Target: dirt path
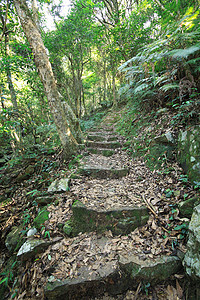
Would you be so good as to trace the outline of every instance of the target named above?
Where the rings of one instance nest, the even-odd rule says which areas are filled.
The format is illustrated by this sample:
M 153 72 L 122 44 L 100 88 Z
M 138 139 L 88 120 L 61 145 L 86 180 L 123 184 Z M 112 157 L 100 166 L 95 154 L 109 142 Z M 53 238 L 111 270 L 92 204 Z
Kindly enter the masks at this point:
M 150 171 L 145 165 L 142 159 L 131 159 L 123 149 L 124 139 L 116 134 L 107 119 L 107 124 L 102 127 L 88 133 L 86 147 L 83 152 L 78 171 L 73 174 L 70 185 L 70 190 L 61 194 L 55 193 L 54 202 L 48 207 L 49 215 L 49 220 L 45 222 L 45 231 L 50 233 L 51 238 L 45 246 L 46 251 L 37 248 L 37 254 L 22 264 L 21 269 L 19 295 L 16 299 L 88 299 L 183 299 L 181 258 L 185 250 L 186 238 L 183 231 L 186 219 L 181 217 L 176 204 L 182 200 L 184 194 L 190 192 L 178 182 L 179 169 L 176 165 L 170 176 L 161 174 L 156 171 Z M 34 238 L 40 240 L 40 234 L 36 233 Z M 161 285 L 157 284 L 161 281 Z

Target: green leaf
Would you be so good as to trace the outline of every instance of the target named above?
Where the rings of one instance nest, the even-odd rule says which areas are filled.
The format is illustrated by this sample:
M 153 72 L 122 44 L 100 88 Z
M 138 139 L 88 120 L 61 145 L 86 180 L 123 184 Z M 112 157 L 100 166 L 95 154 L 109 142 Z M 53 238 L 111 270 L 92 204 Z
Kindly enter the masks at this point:
M 200 50 L 200 45 L 196 45 L 185 49 L 176 49 L 171 51 L 170 54 L 172 56 L 175 58 L 186 58 L 190 55 L 195 53 L 196 52 Z
M 1 284 L 5 282 L 6 286 L 8 283 L 8 277 L 6 277 L 0 281 L 0 285 Z

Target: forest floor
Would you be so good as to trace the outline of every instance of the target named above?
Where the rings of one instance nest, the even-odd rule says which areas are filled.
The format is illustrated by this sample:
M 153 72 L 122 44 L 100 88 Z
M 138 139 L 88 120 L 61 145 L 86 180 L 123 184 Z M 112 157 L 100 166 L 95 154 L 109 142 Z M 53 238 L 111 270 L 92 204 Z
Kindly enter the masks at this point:
M 71 179 L 70 190 L 61 194 L 56 194 L 54 202 L 48 205 L 49 219 L 40 230 L 35 234 L 35 238 L 47 240 L 60 239 L 56 243 L 52 244 L 44 251 L 18 265 L 18 269 L 13 272 L 18 281 L 11 277 L 7 284 L 9 288 L 5 292 L 5 299 L 45 299 L 44 292 L 44 286 L 50 276 L 62 280 L 67 277 L 72 279 L 77 277 L 82 266 L 86 266 L 93 273 L 97 272 L 101 265 L 110 262 L 115 264 L 118 256 L 122 254 L 131 252 L 143 260 L 154 259 L 163 255 L 171 256 L 186 252 L 187 233 L 187 227 L 189 220 L 181 215 L 177 204 L 187 197 L 195 197 L 197 193 L 190 184 L 180 181 L 180 176 L 183 172 L 179 165 L 174 161 L 169 163 L 171 171 L 166 173 L 156 169 L 150 170 L 146 165 L 142 157 L 133 158 L 127 154 L 126 150 L 122 148 L 117 148 L 112 156 L 108 158 L 97 154 L 90 154 L 87 158 L 87 163 L 93 166 L 98 165 L 119 168 L 125 166 L 129 168 L 129 174 L 119 179 L 101 179 L 80 175 L 76 178 Z M 85 149 L 79 155 L 80 159 L 76 159 L 68 170 L 57 154 L 41 157 L 39 167 L 37 158 L 28 163 L 34 167 L 33 175 L 19 183 L 13 175 L 8 186 L 3 186 L 2 193 L 13 185 L 18 185 L 9 202 L 1 202 L 1 240 L 0 267 L 4 268 L 11 255 L 8 252 L 5 246 L 5 240 L 12 227 L 22 224 L 25 232 L 31 228 L 40 208 L 34 200 L 34 194 L 38 190 L 46 190 L 54 179 L 68 177 L 76 172 L 85 156 Z M 131 207 L 136 204 L 139 208 L 144 205 L 148 208 L 150 217 L 146 224 L 125 235 L 114 235 L 110 230 L 103 233 L 92 232 L 86 233 L 79 233 L 78 237 L 67 237 L 60 228 L 59 224 L 63 224 L 72 217 L 72 205 L 77 199 L 89 208 L 110 209 L 114 207 Z M 183 269 L 171 276 L 165 281 L 155 285 L 139 282 L 136 289 L 130 289 L 122 294 L 112 296 L 105 294 L 93 299 L 191 299 L 187 296 L 188 290 L 188 282 Z M 99 126 L 104 130 L 116 131 L 115 125 L 112 121 L 113 114 L 107 116 Z M 46 178 L 42 177 L 41 172 L 44 165 L 49 165 L 55 161 L 59 162 L 55 169 L 45 170 Z M 103 238 L 109 238 L 109 244 L 102 251 L 95 242 Z M 125 141 L 125 137 L 117 136 L 122 146 Z

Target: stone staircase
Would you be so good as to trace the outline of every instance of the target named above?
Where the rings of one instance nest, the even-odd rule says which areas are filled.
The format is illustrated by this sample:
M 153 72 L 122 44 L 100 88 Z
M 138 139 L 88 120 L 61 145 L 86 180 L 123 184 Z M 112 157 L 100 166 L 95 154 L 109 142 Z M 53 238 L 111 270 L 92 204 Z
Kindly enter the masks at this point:
M 86 153 L 80 165 L 79 172 L 85 179 L 84 184 L 79 183 L 79 188 L 78 192 L 72 184 L 71 191 L 77 196 L 77 200 L 72 204 L 72 217 L 68 223 L 69 227 L 73 229 L 70 233 L 71 238 L 64 240 L 58 245 L 59 249 L 63 249 L 62 261 L 58 261 L 55 269 L 51 269 L 53 275 L 49 276 L 48 281 L 45 287 L 45 295 L 49 300 L 66 299 L 96 299 L 106 292 L 110 295 L 108 299 L 115 299 L 116 295 L 123 294 L 128 288 L 137 288 L 139 282 L 156 282 L 160 280 L 164 280 L 174 273 L 178 271 L 181 265 L 180 259 L 176 256 L 169 256 L 163 255 L 153 259 L 147 259 L 140 255 L 136 255 L 137 251 L 137 241 L 132 240 L 127 243 L 127 235 L 131 235 L 135 229 L 145 224 L 149 218 L 148 210 L 141 199 L 135 195 L 130 195 L 126 181 L 129 175 L 129 167 L 124 164 L 123 160 L 120 162 L 121 152 L 121 145 L 116 134 L 108 128 L 95 129 L 88 133 L 86 145 L 87 146 Z M 56 248 L 55 244 L 49 251 L 50 256 Z M 62 273 L 61 279 L 55 275 L 60 272 Z M 78 271 L 75 269 L 74 265 L 79 266 Z M 125 191 L 122 192 L 122 188 L 125 184 Z M 121 242 L 121 249 L 119 246 Z

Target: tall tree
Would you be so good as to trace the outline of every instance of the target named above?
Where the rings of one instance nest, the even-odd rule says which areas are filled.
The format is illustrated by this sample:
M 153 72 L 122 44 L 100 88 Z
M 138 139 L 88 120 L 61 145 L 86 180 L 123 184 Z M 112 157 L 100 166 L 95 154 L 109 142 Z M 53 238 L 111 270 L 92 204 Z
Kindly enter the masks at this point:
M 34 20 L 35 20 L 30 11 L 27 5 L 26 0 L 13 0 L 15 7 L 23 29 L 31 48 L 34 56 L 34 61 L 38 71 L 39 75 L 44 87 L 53 118 L 63 147 L 64 151 L 65 158 L 70 158 L 74 152 L 78 144 L 81 140 L 81 133 L 78 120 L 77 119 L 69 105 L 64 101 L 61 95 L 58 91 L 50 62 L 42 39 L 37 25 Z

